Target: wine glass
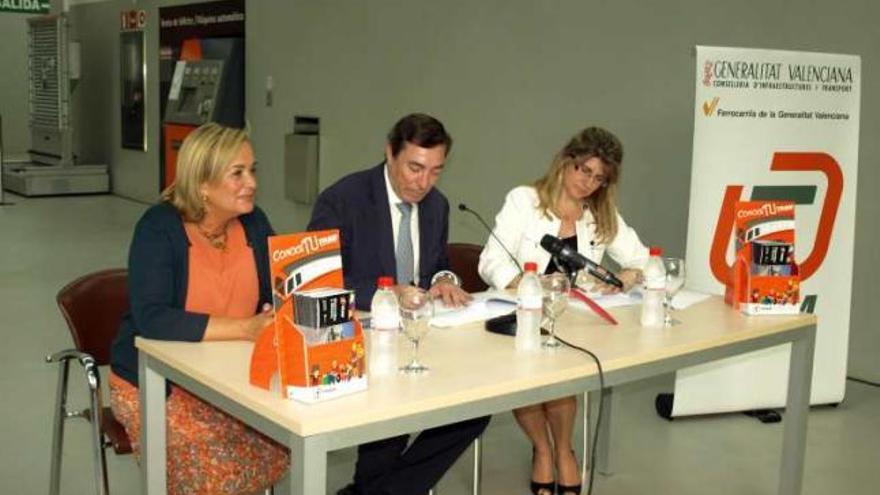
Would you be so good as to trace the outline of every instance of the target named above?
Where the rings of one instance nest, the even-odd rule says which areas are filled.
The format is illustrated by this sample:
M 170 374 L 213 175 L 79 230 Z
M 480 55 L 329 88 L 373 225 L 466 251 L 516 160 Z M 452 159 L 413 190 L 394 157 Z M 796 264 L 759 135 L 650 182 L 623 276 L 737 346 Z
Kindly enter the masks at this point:
M 430 327 L 430 321 L 434 313 L 434 307 L 432 296 L 425 290 L 418 287 L 410 286 L 402 289 L 398 298 L 400 318 L 403 332 L 412 344 L 412 354 L 410 362 L 404 366 L 400 367 L 400 372 L 416 374 L 426 372 L 429 368 L 418 361 L 418 351 L 420 339 L 427 333 Z
M 681 323 L 681 322 L 672 318 L 672 299 L 684 285 L 685 281 L 685 263 L 684 259 L 667 257 L 662 259 L 666 272 L 665 283 L 664 310 L 664 326 L 669 327 Z
M 571 284 L 569 278 L 565 275 L 559 272 L 541 277 L 541 283 L 543 291 L 543 308 L 545 315 L 550 319 L 550 336 L 542 343 L 543 347 L 550 348 L 555 348 L 561 346 L 561 344 L 555 335 L 556 320 L 565 310 L 567 306 Z

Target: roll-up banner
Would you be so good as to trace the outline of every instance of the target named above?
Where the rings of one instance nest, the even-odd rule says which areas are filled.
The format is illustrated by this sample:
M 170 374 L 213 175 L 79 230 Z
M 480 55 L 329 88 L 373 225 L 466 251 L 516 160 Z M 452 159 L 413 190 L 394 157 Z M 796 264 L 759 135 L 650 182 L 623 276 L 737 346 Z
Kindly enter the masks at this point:
M 852 283 L 858 151 L 860 91 L 860 56 L 752 49 L 697 47 L 695 82 L 694 133 L 687 250 L 688 287 L 721 295 L 733 258 L 733 208 L 737 200 L 790 200 L 796 202 L 796 258 L 801 278 L 801 311 L 818 314 L 811 404 L 839 403 L 844 398 Z M 781 407 L 785 404 L 790 346 L 786 345 L 682 370 L 677 373 L 672 415 L 676 416 Z

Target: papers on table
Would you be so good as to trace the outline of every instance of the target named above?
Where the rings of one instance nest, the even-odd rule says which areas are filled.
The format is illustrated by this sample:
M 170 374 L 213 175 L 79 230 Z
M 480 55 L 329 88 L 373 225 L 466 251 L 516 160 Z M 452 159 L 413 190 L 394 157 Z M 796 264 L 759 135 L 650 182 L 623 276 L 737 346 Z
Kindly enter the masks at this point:
M 635 305 L 640 305 L 642 302 L 642 295 L 640 289 L 636 288 L 627 293 L 619 293 L 606 295 L 596 292 L 585 292 L 585 294 L 605 309 Z M 710 294 L 685 289 L 681 289 L 672 300 L 672 307 L 676 310 L 681 310 L 709 298 Z M 588 306 L 574 299 L 570 299 L 570 307 L 591 311 Z
M 435 305 L 435 315 L 431 322 L 434 327 L 445 328 L 486 320 L 512 312 L 516 309 L 516 297 L 507 293 L 494 291 L 473 294 L 474 298 L 469 305 L 457 308 L 448 307 L 438 300 Z M 642 304 L 642 296 L 637 288 L 627 293 L 621 293 L 605 295 L 597 292 L 584 293 L 604 309 L 636 305 Z M 672 300 L 673 309 L 680 310 L 709 298 L 709 294 L 683 289 Z M 568 307 L 585 311 L 592 312 L 591 308 L 579 300 L 571 298 Z
M 681 289 L 675 296 L 672 301 L 672 307 L 676 310 L 681 310 L 706 299 L 710 297 L 710 294 L 685 289 Z
M 505 293 L 492 291 L 473 294 L 474 298 L 470 304 L 459 308 L 447 307 L 441 302 L 435 303 L 435 315 L 431 322 L 433 326 L 444 328 L 480 321 L 484 321 L 498 316 L 510 313 L 516 309 L 516 298 Z
M 597 292 L 584 292 L 584 294 L 605 309 L 641 304 L 641 294 L 636 291 L 632 291 L 628 293 L 604 294 Z M 569 298 L 569 306 L 574 308 L 581 309 L 588 311 L 593 311 L 585 303 L 573 298 Z

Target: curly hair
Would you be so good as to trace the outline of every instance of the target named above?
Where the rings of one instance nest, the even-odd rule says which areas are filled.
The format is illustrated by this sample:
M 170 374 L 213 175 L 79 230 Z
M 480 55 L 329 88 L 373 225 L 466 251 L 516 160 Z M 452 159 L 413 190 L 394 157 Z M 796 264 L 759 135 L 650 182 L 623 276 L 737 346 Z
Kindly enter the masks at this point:
M 573 136 L 568 142 L 554 157 L 546 173 L 533 183 L 539 198 L 539 209 L 549 218 L 551 214 L 562 217 L 555 204 L 562 189 L 563 174 L 567 166 L 580 166 L 588 159 L 597 158 L 605 165 L 606 179 L 602 186 L 584 200 L 584 208 L 591 212 L 596 222 L 596 231 L 598 239 L 602 242 L 608 242 L 616 236 L 617 230 L 616 190 L 621 171 L 623 155 L 623 147 L 621 141 L 610 131 L 597 127 L 587 127 Z

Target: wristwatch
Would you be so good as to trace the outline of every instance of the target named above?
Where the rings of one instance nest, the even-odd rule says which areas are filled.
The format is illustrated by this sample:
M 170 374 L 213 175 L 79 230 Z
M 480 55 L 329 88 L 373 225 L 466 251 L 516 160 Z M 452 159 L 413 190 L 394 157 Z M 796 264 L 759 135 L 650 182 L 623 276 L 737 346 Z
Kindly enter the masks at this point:
M 453 272 L 449 270 L 442 270 L 433 275 L 430 286 L 434 286 L 437 282 L 444 281 L 451 283 L 457 287 L 461 287 L 461 281 L 460 277 Z

